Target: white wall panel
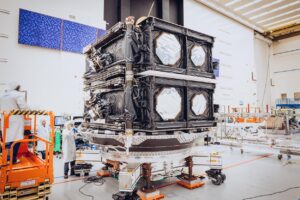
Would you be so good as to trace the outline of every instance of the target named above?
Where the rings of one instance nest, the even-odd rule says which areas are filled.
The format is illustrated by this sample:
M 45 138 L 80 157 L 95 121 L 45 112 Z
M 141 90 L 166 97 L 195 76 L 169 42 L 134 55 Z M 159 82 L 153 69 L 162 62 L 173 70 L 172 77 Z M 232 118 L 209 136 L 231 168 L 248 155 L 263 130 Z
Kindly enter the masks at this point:
M 270 73 L 271 69 L 272 49 L 272 45 L 261 39 L 258 39 L 261 37 L 257 37 L 254 41 L 254 63 L 256 70 L 255 77 L 257 85 L 257 100 L 258 106 L 259 106 L 264 109 L 266 108 L 266 105 L 271 106 L 271 84 Z
M 220 59 L 220 77 L 218 78 L 218 82 L 215 94 L 215 102 L 226 108 L 228 106 L 226 105 L 239 106 L 242 102 L 244 107 L 248 104 L 256 107 L 257 99 L 256 82 L 252 81 L 251 76 L 252 72 L 255 71 L 254 62 L 254 35 L 252 30 L 224 16 L 193 0 L 186 0 L 184 3 L 184 23 L 186 27 L 211 35 L 215 37 L 215 44 L 213 50 L 213 57 Z
M 288 98 L 294 98 L 294 92 L 300 92 L 300 36 L 296 36 L 273 43 L 273 55 L 271 65 L 271 75 L 274 85 L 271 89 L 272 99 L 272 104 L 275 105 L 275 100 L 282 97 L 281 96 L 282 93 L 286 93 Z

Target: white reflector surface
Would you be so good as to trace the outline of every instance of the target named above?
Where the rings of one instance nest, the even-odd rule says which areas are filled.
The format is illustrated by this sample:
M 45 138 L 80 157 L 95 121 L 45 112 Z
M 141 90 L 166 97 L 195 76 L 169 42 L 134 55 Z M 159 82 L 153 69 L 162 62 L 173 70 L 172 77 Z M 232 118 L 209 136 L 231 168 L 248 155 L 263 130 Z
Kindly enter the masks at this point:
M 179 42 L 176 37 L 172 34 L 166 33 L 162 33 L 156 40 L 156 54 L 161 61 L 164 65 L 174 65 L 181 57 L 181 46 Z
M 195 115 L 202 115 L 205 111 L 207 107 L 207 101 L 203 94 L 197 94 L 199 95 L 195 95 L 192 100 L 192 111 L 193 111 Z
M 201 47 L 203 46 L 196 45 L 192 48 L 191 53 L 191 59 L 195 66 L 199 67 L 203 65 L 205 61 L 206 57 L 206 54 L 203 48 Z
M 182 99 L 180 95 L 176 89 L 172 87 L 170 88 L 163 88 L 157 96 L 156 99 L 157 104 L 156 105 L 156 110 L 157 112 L 161 117 L 164 121 L 171 120 L 175 119 L 180 112 L 181 112 L 182 106 Z

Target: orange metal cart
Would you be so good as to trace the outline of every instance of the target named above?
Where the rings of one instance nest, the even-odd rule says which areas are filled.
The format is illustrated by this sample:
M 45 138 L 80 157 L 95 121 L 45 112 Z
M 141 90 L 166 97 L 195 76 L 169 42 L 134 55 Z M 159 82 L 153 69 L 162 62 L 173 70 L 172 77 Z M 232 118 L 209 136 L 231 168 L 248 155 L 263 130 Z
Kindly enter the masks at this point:
M 7 200 L 16 200 L 23 199 L 21 200 L 48 199 L 47 195 L 50 194 L 51 186 L 53 182 L 53 154 L 54 132 L 54 116 L 52 112 L 42 111 L 20 110 L 14 110 L 7 114 L 3 112 L 2 117 L 2 138 L 0 142 L 2 153 L 0 159 L 0 199 Z M 25 122 L 25 130 L 31 129 L 32 133 L 31 135 L 24 136 L 24 139 L 13 142 L 10 149 L 6 149 L 6 139 L 7 129 L 10 125 L 9 120 L 12 115 L 22 115 L 27 123 Z M 51 129 L 50 134 L 50 142 L 37 136 L 37 116 L 43 116 L 49 116 Z M 7 155 L 13 156 L 13 149 L 16 143 L 21 143 L 17 156 L 20 162 L 16 164 L 7 161 Z M 46 156 L 44 160 L 40 157 L 38 155 L 36 151 L 36 142 L 44 142 L 46 145 Z M 30 143 L 34 144 L 30 149 L 28 145 Z M 29 124 L 33 119 L 33 127 Z

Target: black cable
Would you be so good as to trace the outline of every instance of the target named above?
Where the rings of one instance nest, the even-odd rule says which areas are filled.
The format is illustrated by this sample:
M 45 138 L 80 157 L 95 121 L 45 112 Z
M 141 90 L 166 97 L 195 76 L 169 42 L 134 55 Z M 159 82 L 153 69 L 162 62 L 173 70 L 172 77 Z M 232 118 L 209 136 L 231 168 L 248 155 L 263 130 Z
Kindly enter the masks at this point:
M 85 193 L 81 191 L 83 188 L 89 184 L 91 183 L 87 183 L 85 184 L 81 187 L 79 188 L 79 192 L 83 195 L 89 197 L 93 200 L 94 200 L 95 197 L 91 195 Z
M 105 181 L 102 176 L 92 176 L 85 178 L 83 181 L 86 183 L 101 183 L 99 184 L 103 185 Z
M 300 186 L 294 186 L 296 187 L 291 187 L 284 190 L 268 194 L 258 195 L 259 196 L 250 197 L 242 199 L 243 200 L 247 200 L 259 198 L 261 197 L 272 196 L 276 194 L 280 194 L 286 192 L 290 190 L 296 189 L 300 189 Z
M 89 197 L 93 200 L 96 198 L 92 195 L 87 194 L 82 191 L 83 188 L 92 183 L 94 183 L 94 185 L 98 186 L 102 186 L 104 184 L 105 180 L 104 181 L 103 177 L 99 176 L 92 176 L 85 178 L 83 181 L 85 184 L 79 188 L 79 192 L 83 195 Z

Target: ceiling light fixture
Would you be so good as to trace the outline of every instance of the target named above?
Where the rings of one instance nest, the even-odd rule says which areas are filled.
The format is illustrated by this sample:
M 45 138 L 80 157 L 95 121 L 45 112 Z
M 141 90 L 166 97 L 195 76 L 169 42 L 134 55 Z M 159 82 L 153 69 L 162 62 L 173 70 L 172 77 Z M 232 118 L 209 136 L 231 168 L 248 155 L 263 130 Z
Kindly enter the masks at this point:
M 225 4 L 225 6 L 230 6 L 234 4 L 239 2 L 240 1 L 242 0 L 233 0 Z
M 281 10 L 290 6 L 291 6 L 295 5 L 300 4 L 300 1 L 297 1 L 293 2 L 289 4 L 283 5 L 285 6 L 278 7 L 269 11 L 261 13 L 261 14 L 256 15 L 252 17 L 249 18 L 252 20 L 254 20 L 255 19 L 266 15 L 277 11 L 280 10 Z
M 248 15 L 255 12 L 271 6 L 279 3 L 283 1 L 284 0 L 277 0 L 271 3 L 269 3 L 265 5 L 255 9 L 249 11 L 242 14 L 244 16 Z
M 294 9 L 290 11 L 282 13 L 282 14 L 277 15 L 273 17 L 267 18 L 257 22 L 259 24 L 264 23 L 262 22 L 270 21 L 270 20 L 278 18 L 282 16 L 287 15 L 294 12 L 300 11 L 300 8 L 296 8 L 298 9 Z
M 250 0 L 250 2 L 243 5 L 234 9 L 234 11 L 238 11 L 250 6 L 257 3 L 261 2 L 263 0 L 255 0 L 251 2 Z

